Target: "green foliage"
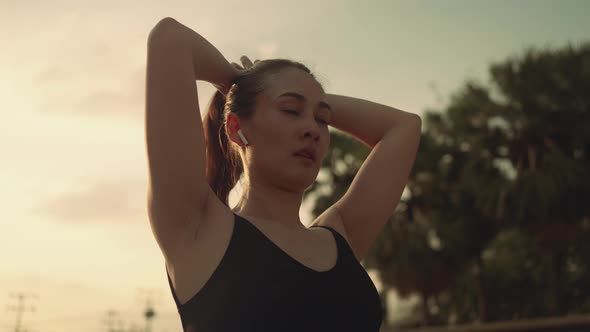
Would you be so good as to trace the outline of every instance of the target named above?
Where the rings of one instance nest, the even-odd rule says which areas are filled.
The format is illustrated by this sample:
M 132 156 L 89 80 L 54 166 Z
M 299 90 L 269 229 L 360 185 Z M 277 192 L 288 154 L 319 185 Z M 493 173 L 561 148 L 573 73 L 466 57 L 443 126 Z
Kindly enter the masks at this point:
M 403 197 L 396 211 L 384 228 L 364 262 L 366 267 L 380 269 L 385 286 L 397 289 L 402 295 L 419 294 L 425 303 L 424 324 L 499 320 L 573 313 L 590 312 L 590 213 L 590 43 L 575 48 L 571 46 L 562 49 L 526 50 L 524 54 L 490 66 L 490 84 L 469 81 L 452 97 L 450 103 L 441 110 L 428 110 L 422 117 L 424 130 L 415 163 L 407 187 L 410 195 Z M 316 196 L 314 212 L 317 216 L 343 195 L 369 152 L 364 145 L 347 136 L 332 132 L 332 150 L 322 166 L 327 176 L 317 182 L 308 193 Z

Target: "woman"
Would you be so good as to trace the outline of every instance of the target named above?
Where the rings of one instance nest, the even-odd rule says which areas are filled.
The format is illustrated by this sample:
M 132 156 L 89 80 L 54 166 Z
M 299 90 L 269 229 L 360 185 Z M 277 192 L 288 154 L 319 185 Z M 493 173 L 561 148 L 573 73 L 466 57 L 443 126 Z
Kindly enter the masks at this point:
M 153 233 L 163 253 L 171 291 L 179 311 L 184 331 L 378 331 L 382 321 L 381 303 L 374 285 L 359 262 L 364 257 L 382 228 L 394 211 L 408 178 L 419 143 L 421 123 L 419 116 L 369 101 L 326 93 L 307 67 L 294 61 L 280 59 L 251 62 L 242 56 L 243 67 L 229 63 L 216 48 L 200 35 L 172 18 L 163 18 L 149 33 L 146 84 L 146 136 L 149 171 L 148 210 Z M 315 180 L 330 144 L 329 125 L 342 130 L 372 148 L 346 194 L 307 227 L 298 218 L 304 192 Z M 217 88 L 203 125 L 200 117 L 195 80 L 209 81 Z M 244 173 L 244 194 L 234 209 L 228 207 L 228 193 Z

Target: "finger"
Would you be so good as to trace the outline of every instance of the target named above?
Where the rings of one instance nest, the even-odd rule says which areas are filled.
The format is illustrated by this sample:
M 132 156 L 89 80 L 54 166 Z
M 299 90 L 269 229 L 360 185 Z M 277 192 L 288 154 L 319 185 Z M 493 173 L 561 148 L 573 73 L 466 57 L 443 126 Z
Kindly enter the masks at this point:
M 242 70 L 243 68 L 238 64 L 234 62 L 231 62 L 232 65 L 236 68 Z
M 242 56 L 241 59 L 242 62 L 246 68 L 253 66 L 252 62 L 251 61 L 247 56 Z

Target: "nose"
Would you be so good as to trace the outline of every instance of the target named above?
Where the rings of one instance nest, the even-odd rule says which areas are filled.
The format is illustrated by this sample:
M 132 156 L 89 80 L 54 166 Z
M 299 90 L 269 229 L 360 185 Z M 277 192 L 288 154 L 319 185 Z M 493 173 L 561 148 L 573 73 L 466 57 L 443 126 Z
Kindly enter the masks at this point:
M 309 136 L 313 138 L 316 141 L 320 140 L 319 139 L 319 135 L 315 134 L 311 133 L 313 132 L 307 131 L 305 135 L 305 136 Z
M 311 136 L 316 142 L 320 137 L 320 135 L 321 131 L 320 126 L 315 119 L 313 119 L 309 125 L 309 121 L 307 126 L 308 127 L 306 127 L 304 136 Z

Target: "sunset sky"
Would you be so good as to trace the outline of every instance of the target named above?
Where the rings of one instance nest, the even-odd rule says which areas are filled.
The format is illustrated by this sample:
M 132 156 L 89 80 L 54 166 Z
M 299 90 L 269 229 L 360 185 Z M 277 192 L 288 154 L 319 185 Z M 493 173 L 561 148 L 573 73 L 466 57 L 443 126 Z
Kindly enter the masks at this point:
M 147 170 L 144 124 L 146 39 L 151 28 L 163 17 L 170 16 L 201 34 L 220 50 L 228 60 L 238 62 L 242 54 L 254 59 L 291 58 L 308 65 L 328 92 L 366 99 L 421 115 L 428 108 L 441 108 L 467 78 L 487 82 L 489 64 L 521 53 L 526 46 L 558 47 L 590 40 L 590 1 L 473 1 L 361 0 L 317 1 L 308 0 L 286 1 L 147 1 L 79 1 L 0 1 L 0 156 L 0 198 L 3 216 L 0 222 L 0 332 L 13 331 L 17 314 L 5 309 L 18 303 L 11 293 L 26 292 L 26 306 L 37 310 L 24 312 L 23 323 L 28 332 L 106 331 L 107 310 L 117 310 L 124 325 L 143 326 L 142 311 L 147 292 L 152 294 L 158 315 L 153 326 L 154 332 L 181 331 L 180 321 L 167 284 L 163 258 L 149 227 L 146 206 Z M 208 82 L 197 82 L 202 111 L 215 90 Z M 303 222 L 312 222 L 305 204 L 301 214 Z

